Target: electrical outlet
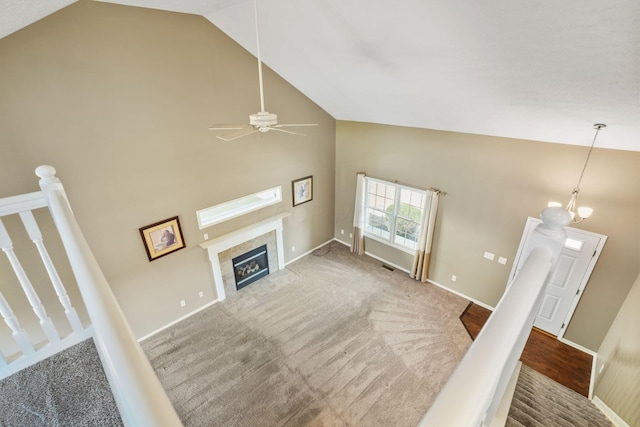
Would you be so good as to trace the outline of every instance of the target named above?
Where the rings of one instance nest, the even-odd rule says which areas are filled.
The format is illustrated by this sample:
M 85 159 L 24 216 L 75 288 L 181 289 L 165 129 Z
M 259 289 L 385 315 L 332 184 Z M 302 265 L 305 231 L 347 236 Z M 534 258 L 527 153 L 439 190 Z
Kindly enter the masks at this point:
M 498 263 L 504 265 L 506 265 L 507 261 L 507 259 L 503 257 L 499 257 L 498 259 Z
M 208 233 L 205 233 L 204 235 L 204 239 L 207 240 L 208 240 L 209 236 L 208 237 Z
M 180 306 L 183 307 L 187 306 L 186 305 L 186 301 L 185 300 L 181 300 L 180 302 Z
M 598 375 L 599 373 L 600 375 L 605 367 L 605 364 L 603 364 L 599 369 Z
M 353 238 L 353 236 L 351 232 L 349 235 L 349 238 Z
M 292 246 L 291 251 L 294 252 L 295 252 L 296 249 L 295 246 Z
M 341 234 L 344 235 L 344 229 L 341 229 Z
M 493 261 L 495 257 L 495 254 L 488 252 L 484 252 L 484 258 L 488 259 L 489 260 Z
M 198 295 L 199 295 L 200 299 L 201 298 L 204 296 L 204 292 L 202 291 L 200 291 Z
M 457 279 L 457 276 L 456 275 L 452 275 L 451 278 L 451 279 L 454 283 Z

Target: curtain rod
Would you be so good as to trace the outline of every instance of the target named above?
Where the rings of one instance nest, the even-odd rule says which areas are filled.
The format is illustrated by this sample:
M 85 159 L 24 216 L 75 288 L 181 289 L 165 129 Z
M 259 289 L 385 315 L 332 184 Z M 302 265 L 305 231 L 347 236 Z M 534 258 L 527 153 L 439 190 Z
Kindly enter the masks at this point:
M 398 184 L 405 186 L 422 190 L 431 191 L 443 196 L 447 194 L 447 193 L 439 189 L 433 187 L 429 188 L 425 188 L 406 183 L 400 182 L 397 180 L 393 180 L 393 181 L 386 179 L 374 176 L 367 175 L 366 172 L 360 171 L 361 172 L 357 172 L 357 174 L 362 174 L 366 176 L 371 178 L 376 179 L 383 181 L 390 182 Z

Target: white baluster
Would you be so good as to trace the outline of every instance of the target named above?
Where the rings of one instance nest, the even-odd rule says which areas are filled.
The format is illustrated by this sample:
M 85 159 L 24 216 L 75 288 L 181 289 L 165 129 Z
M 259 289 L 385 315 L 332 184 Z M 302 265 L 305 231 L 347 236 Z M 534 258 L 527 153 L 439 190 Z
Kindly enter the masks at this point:
M 26 332 L 21 327 L 11 308 L 1 292 L 0 293 L 0 313 L 11 330 L 14 339 L 25 356 L 35 354 L 35 350 Z M 0 361 L 0 367 L 2 364 L 0 359 Z M 0 356 L 3 360 L 1 353 Z
M 7 256 L 22 287 L 31 305 L 33 310 L 40 320 L 40 324 L 49 342 L 53 343 L 61 341 L 57 332 L 50 318 L 48 317 L 45 309 L 13 250 L 12 242 L 7 231 L 0 219 L 0 246 Z
M 53 263 L 44 245 L 42 235 L 31 211 L 19 212 L 19 214 L 28 232 L 29 236 L 36 246 L 52 283 L 60 301 L 65 310 L 67 318 L 74 332 L 82 332 L 83 328 L 75 309 L 72 305 L 70 299 Z

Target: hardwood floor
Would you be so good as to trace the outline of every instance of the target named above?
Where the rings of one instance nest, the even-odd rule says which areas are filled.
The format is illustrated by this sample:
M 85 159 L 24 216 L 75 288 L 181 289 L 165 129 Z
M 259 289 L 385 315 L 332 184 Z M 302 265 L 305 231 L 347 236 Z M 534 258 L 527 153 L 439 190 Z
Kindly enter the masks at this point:
M 521 358 L 522 363 L 542 374 L 588 398 L 589 385 L 591 374 L 592 356 L 559 341 L 553 336 L 534 328 L 529 337 Z M 489 318 L 491 311 L 471 302 L 460 318 L 473 340 L 477 336 L 485 322 Z

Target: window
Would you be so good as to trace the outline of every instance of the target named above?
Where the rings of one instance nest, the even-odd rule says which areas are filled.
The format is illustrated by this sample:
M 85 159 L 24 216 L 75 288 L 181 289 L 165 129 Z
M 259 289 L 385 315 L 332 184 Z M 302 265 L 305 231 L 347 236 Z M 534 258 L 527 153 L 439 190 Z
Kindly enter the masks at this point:
M 419 236 L 426 197 L 426 191 L 416 189 L 367 177 L 365 181 L 365 193 L 364 232 L 367 236 L 399 248 L 408 252 L 415 250 Z
M 565 247 L 579 252 L 581 251 L 584 243 L 583 241 L 574 239 L 567 237 L 565 243 Z
M 196 212 L 199 228 L 199 230 L 230 219 L 259 209 L 282 201 L 281 185 L 273 188 L 256 193 L 200 210 Z

